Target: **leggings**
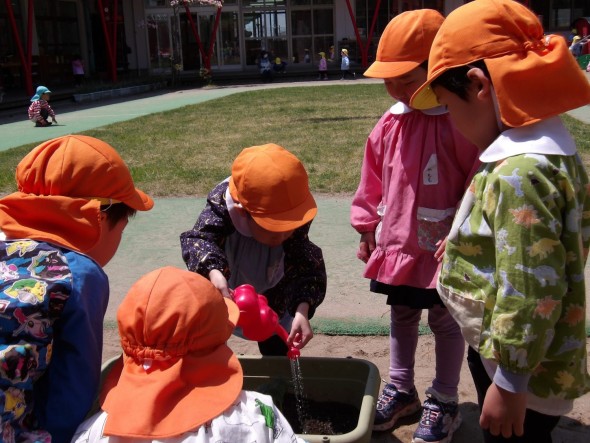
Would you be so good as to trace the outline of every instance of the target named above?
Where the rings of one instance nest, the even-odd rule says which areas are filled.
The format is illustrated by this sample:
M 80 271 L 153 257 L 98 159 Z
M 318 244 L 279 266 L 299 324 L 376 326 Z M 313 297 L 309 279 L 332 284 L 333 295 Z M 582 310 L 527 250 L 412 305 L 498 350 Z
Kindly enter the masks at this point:
M 539 443 L 552 443 L 551 433 L 558 423 L 560 416 L 551 416 L 528 409 L 526 411 L 524 426 L 524 433 L 521 437 L 513 436 L 507 439 L 500 435 L 495 437 L 487 430 L 482 430 L 485 443 L 507 442 L 514 443 L 526 443 L 530 442 Z M 488 375 L 482 362 L 480 354 L 469 346 L 467 358 L 469 368 L 476 388 L 480 410 L 481 410 L 488 389 L 492 382 Z
M 439 305 L 435 305 L 428 310 L 428 322 L 435 338 L 435 377 L 432 383 L 432 388 L 439 393 L 449 397 L 457 398 L 458 393 L 458 386 L 461 368 L 464 357 L 465 343 L 458 326 L 449 313 L 447 309 Z M 414 387 L 414 374 L 415 356 L 418 339 L 418 328 L 422 309 L 416 309 L 401 305 L 391 305 L 390 355 L 390 367 L 389 374 L 391 382 L 400 390 L 407 392 Z

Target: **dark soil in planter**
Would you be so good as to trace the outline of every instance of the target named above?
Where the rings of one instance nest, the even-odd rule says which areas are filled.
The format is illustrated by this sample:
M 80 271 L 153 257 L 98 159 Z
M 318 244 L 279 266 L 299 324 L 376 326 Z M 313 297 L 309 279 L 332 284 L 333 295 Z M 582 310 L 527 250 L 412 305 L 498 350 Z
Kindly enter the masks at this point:
M 297 409 L 295 396 L 292 394 L 285 394 L 282 406 L 281 411 L 297 434 L 322 435 L 336 435 L 345 434 L 352 431 L 357 427 L 360 411 L 356 407 L 344 403 L 329 401 L 322 402 L 309 399 L 305 400 L 304 406 L 305 414 L 301 424 Z

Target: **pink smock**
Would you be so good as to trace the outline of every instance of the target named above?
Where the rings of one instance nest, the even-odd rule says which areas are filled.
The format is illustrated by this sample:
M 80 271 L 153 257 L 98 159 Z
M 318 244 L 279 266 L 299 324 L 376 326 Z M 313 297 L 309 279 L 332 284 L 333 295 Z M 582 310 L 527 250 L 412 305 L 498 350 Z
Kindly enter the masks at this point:
M 376 231 L 376 247 L 365 267 L 364 276 L 382 283 L 396 286 L 403 285 L 421 288 L 435 288 L 439 263 L 434 257 L 438 241 L 445 238 L 449 231 L 458 204 L 479 164 L 477 148 L 463 137 L 453 126 L 445 109 L 439 108 L 419 112 L 399 102 L 383 115 L 370 134 L 366 143 L 360 181 L 351 206 L 351 224 L 358 233 Z

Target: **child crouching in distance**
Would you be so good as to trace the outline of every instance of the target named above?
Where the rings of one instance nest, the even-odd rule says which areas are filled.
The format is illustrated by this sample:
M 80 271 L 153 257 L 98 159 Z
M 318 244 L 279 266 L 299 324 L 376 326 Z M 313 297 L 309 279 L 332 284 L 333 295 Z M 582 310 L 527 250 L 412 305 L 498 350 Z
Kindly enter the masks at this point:
M 317 206 L 309 188 L 307 172 L 297 157 L 274 143 L 244 149 L 233 162 L 231 176 L 217 185 L 208 196 L 206 206 L 199 216 L 193 228 L 180 235 L 182 255 L 188 269 L 206 277 L 227 297 L 231 297 L 234 289 L 243 284 L 252 284 L 258 293 L 266 296 L 270 307 L 278 314 L 282 325 L 289 333 L 288 344 L 303 348 L 314 335 L 309 321 L 324 298 L 326 289 L 326 271 L 321 249 L 311 242 L 308 236 L 311 223 L 317 212 Z M 288 347 L 278 335 L 259 343 L 260 352 L 264 355 L 287 355 Z
M 36 127 L 43 127 L 50 126 L 52 123 L 57 124 L 55 113 L 49 103 L 51 91 L 46 86 L 39 86 L 36 90 L 35 95 L 31 99 L 31 104 L 28 109 L 28 118 L 34 123 Z M 50 117 L 52 121 L 49 121 Z
M 2 441 L 69 442 L 76 428 L 85 418 L 95 400 L 99 385 L 102 356 L 103 321 L 109 298 L 109 282 L 103 268 L 115 254 L 128 221 L 137 211 L 147 211 L 153 207 L 152 199 L 136 188 L 126 164 L 110 145 L 95 138 L 79 135 L 69 135 L 44 142 L 35 148 L 21 160 L 16 169 L 18 191 L 0 199 L 0 269 L 3 277 L 0 283 L 0 411 L 2 418 Z
M 226 343 L 235 327 L 240 313 L 234 302 L 224 296 L 205 278 L 192 272 L 171 267 L 164 267 L 146 274 L 133 285 L 118 308 L 117 317 L 123 355 L 112 367 L 105 380 L 101 394 L 102 410 L 80 425 L 72 443 L 145 442 L 203 443 L 212 442 L 305 443 L 293 433 L 289 423 L 274 404 L 271 397 L 255 392 L 243 390 L 243 373 L 239 360 Z
M 458 387 L 465 346 L 459 327 L 443 304 L 435 288 L 438 275 L 439 262 L 437 258 L 440 243 L 448 234 L 456 208 L 478 164 L 478 150 L 453 127 L 447 111 L 441 107 L 422 112 L 409 107 L 410 97 L 426 79 L 426 63 L 432 42 L 444 18 L 439 12 L 430 9 L 403 12 L 389 22 L 379 41 L 376 60 L 365 73 L 366 77 L 383 78 L 388 94 L 398 102 L 387 110 L 373 129 L 366 142 L 360 182 L 351 206 L 351 224 L 361 236 L 357 256 L 366 263 L 364 276 L 370 279 L 370 291 L 385 295 L 391 317 L 389 379 L 378 399 L 373 429 L 379 431 L 391 430 L 400 418 L 411 415 L 422 408 L 422 416 L 413 437 L 413 443 L 450 441 L 461 420 L 458 404 Z M 435 376 L 422 405 L 415 387 L 414 372 L 420 319 L 424 309 L 428 309 L 428 322 L 435 338 Z
M 551 442 L 551 433 L 561 416 L 571 410 L 573 401 L 590 390 L 587 362 L 585 315 L 586 310 L 584 270 L 590 239 L 590 188 L 588 178 L 571 136 L 560 120 L 559 114 L 590 103 L 590 86 L 561 36 L 545 35 L 536 15 L 518 2 L 507 0 L 481 0 L 466 4 L 452 12 L 442 25 L 433 43 L 429 58 L 428 81 L 412 98 L 412 106 L 420 108 L 441 104 L 447 107 L 457 128 L 480 148 L 483 166 L 475 176 L 456 216 L 447 243 L 438 285 L 441 297 L 459 324 L 469 345 L 468 362 L 478 394 L 481 411 L 480 422 L 486 441 Z

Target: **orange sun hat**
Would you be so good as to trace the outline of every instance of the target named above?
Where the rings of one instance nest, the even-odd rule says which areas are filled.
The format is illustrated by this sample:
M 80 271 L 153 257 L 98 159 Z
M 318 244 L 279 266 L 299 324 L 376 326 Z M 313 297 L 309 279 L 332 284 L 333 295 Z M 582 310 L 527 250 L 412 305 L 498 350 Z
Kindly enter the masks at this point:
M 466 4 L 451 12 L 442 25 L 433 43 L 430 55 L 427 82 L 418 89 L 411 99 L 410 105 L 416 109 L 427 109 L 440 105 L 429 84 L 449 69 L 466 65 L 483 59 L 490 75 L 498 103 L 500 117 L 503 123 L 511 127 L 519 127 L 537 122 L 590 103 L 590 87 L 588 81 L 571 54 L 563 37 L 555 35 L 544 35 L 542 26 L 537 17 L 530 9 L 513 0 L 478 0 Z
M 113 147 L 101 140 L 84 135 L 67 135 L 41 143 L 22 159 L 16 168 L 16 181 L 19 191 L 0 199 L 0 228 L 10 239 L 27 238 L 51 242 L 83 252 L 89 250 L 97 243 L 100 233 L 99 218 L 100 206 L 123 202 L 135 210 L 146 211 L 153 207 L 154 201 L 135 186 L 127 165 Z
M 365 71 L 364 76 L 374 78 L 391 78 L 406 74 L 428 59 L 431 46 L 437 32 L 445 18 L 438 11 L 430 9 L 422 9 L 403 12 L 392 19 L 386 27 L 379 41 L 375 62 Z
M 307 172 L 297 157 L 282 147 L 275 144 L 267 144 L 243 149 L 234 161 L 229 182 L 229 189 L 232 199 L 244 208 L 258 225 L 271 232 L 286 232 L 302 226 L 312 220 L 317 213 L 317 205 L 310 191 Z
M 239 317 L 239 310 L 233 301 L 224 297 L 207 279 L 196 273 L 172 267 L 164 267 L 146 274 L 133 285 L 120 305 L 117 316 L 123 351 L 123 365 L 113 368 L 107 377 L 101 394 L 103 410 L 108 413 L 104 431 L 105 435 L 147 439 L 162 439 L 176 436 L 195 429 L 221 414 L 237 399 L 243 384 L 243 372 L 237 357 L 226 344 L 234 329 Z

